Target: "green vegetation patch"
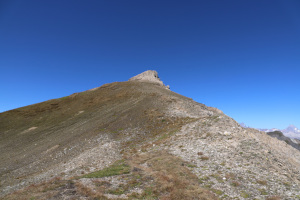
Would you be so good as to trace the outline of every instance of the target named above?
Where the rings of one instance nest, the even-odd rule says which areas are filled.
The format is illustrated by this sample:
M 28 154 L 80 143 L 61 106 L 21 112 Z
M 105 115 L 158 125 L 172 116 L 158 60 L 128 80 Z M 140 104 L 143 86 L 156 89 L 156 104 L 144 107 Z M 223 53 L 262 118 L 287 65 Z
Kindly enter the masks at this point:
M 267 191 L 264 189 L 259 189 L 259 190 L 261 194 L 262 195 L 268 195 Z
M 250 194 L 246 193 L 248 192 L 242 191 L 241 193 L 241 197 L 246 198 L 250 198 Z
M 79 178 L 99 178 L 111 176 L 117 175 L 126 174 L 130 173 L 130 166 L 127 164 L 122 160 L 116 162 L 112 165 L 99 171 L 93 172 L 82 176 Z
M 187 167 L 192 168 L 196 168 L 198 166 L 193 164 L 188 164 Z
M 108 193 L 116 195 L 120 195 L 125 193 L 125 190 L 121 188 L 118 188 L 114 190 L 109 190 Z
M 216 189 L 211 189 L 211 191 L 218 195 L 222 195 L 224 192 L 220 190 Z

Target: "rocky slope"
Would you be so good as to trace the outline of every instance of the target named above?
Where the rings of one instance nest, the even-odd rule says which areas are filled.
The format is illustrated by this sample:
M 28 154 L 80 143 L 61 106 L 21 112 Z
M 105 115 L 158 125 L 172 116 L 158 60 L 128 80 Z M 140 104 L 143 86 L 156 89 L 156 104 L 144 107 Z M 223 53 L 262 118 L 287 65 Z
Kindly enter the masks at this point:
M 0 142 L 1 160 L 0 166 L 1 194 L 3 199 L 169 199 L 300 199 L 300 152 L 286 143 L 254 129 L 241 127 L 238 123 L 215 108 L 209 107 L 168 90 L 158 77 L 156 72 L 148 71 L 125 82 L 107 84 L 88 91 L 6 112 L 0 114 Z

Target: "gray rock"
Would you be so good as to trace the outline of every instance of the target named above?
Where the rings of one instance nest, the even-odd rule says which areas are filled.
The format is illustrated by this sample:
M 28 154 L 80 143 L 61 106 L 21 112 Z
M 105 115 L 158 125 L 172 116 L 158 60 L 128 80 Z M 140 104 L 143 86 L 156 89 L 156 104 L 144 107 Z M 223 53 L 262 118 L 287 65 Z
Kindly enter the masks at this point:
M 133 77 L 129 79 L 129 81 L 133 81 L 148 82 L 152 83 L 165 87 L 167 89 L 171 88 L 169 86 L 165 86 L 163 82 L 160 79 L 158 75 L 157 71 L 153 70 L 148 70 L 144 72 Z

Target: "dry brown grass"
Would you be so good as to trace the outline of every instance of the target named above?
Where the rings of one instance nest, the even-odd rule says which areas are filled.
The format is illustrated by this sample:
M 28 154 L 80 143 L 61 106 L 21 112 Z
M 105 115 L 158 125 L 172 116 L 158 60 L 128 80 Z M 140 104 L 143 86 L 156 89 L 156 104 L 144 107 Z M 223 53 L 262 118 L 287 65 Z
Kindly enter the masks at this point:
M 151 192 L 152 198 L 156 197 L 163 200 L 169 200 L 196 199 L 209 200 L 218 199 L 215 195 L 209 191 L 203 188 L 201 188 L 198 182 L 198 178 L 186 167 L 181 164 L 185 162 L 179 158 L 169 154 L 165 152 L 150 153 L 152 154 L 143 155 L 137 158 L 135 158 L 132 164 L 134 165 L 146 163 L 149 168 L 145 169 L 148 173 L 153 175 L 155 182 L 155 186 L 151 187 Z
M 200 159 L 203 160 L 209 160 L 209 157 L 205 156 L 201 156 Z
M 236 177 L 236 175 L 232 173 L 227 173 L 225 176 L 226 179 L 235 179 Z
M 240 182 L 236 181 L 232 181 L 231 184 L 232 186 L 236 187 L 240 186 Z
M 87 187 L 81 183 L 79 182 L 78 181 L 75 185 L 76 187 L 76 191 L 82 195 L 86 197 L 91 197 L 95 195 L 95 193 L 90 189 L 92 188 Z
M 258 183 L 262 185 L 267 185 L 267 181 L 263 180 L 257 180 L 257 184 Z
M 58 194 L 58 189 L 67 183 L 67 181 L 63 181 L 60 177 L 56 177 L 48 181 L 38 184 L 32 184 L 25 188 L 21 190 L 19 190 L 11 194 L 4 197 L 4 199 L 8 200 L 27 199 L 47 199 L 52 197 Z
M 282 199 L 278 196 L 270 196 L 272 197 L 267 197 L 266 200 L 280 200 Z
M 132 157 L 128 158 L 128 162 L 132 170 L 130 174 L 118 175 L 116 176 L 122 176 L 128 181 L 124 184 L 120 184 L 118 188 L 111 189 L 111 183 L 102 180 L 101 178 L 93 180 L 93 188 L 88 185 L 83 184 L 80 180 L 62 180 L 58 178 L 52 180 L 38 185 L 33 185 L 19 192 L 9 196 L 7 199 L 26 199 L 35 198 L 40 199 L 59 198 L 68 183 L 72 182 L 73 186 L 71 187 L 76 195 L 74 198 L 103 199 L 107 199 L 104 195 L 109 193 L 118 195 L 125 194 L 131 199 L 151 199 L 174 200 L 189 199 L 213 200 L 218 198 L 213 193 L 206 189 L 199 187 L 198 178 L 182 163 L 187 163 L 176 156 L 171 155 L 166 152 L 156 152 L 154 153 L 149 153 L 137 154 Z M 143 189 L 143 194 L 131 193 L 130 190 L 136 187 Z
M 102 188 L 95 191 L 79 182 L 78 182 L 75 184 L 77 193 L 81 195 L 81 196 L 88 197 L 90 199 L 99 199 L 103 200 L 108 199 L 103 195 L 103 191 Z

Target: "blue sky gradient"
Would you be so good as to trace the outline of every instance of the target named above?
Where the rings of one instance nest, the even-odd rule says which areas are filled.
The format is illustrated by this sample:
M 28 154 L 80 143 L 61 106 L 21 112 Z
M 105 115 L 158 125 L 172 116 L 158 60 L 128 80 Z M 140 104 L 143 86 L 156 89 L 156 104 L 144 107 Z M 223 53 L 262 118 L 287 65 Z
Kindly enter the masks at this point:
M 0 98 L 0 112 L 94 88 L 109 82 L 124 81 L 137 74 L 149 69 L 157 70 L 164 83 L 171 86 L 171 90 L 210 106 L 216 107 L 239 122 L 243 122 L 252 127 L 263 128 L 286 128 L 290 123 L 300 128 L 299 84 L 300 66 L 300 0 L 255 0 L 247 1 L 235 0 L 185 1 L 109 0 L 105 1 L 77 0 L 45 0 L 0 0 Z

